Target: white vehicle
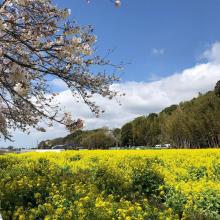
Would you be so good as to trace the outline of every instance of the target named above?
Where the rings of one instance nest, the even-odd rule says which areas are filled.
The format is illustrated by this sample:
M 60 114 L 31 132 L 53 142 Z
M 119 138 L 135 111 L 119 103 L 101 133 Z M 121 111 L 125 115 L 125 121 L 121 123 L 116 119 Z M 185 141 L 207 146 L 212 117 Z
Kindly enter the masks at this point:
M 154 148 L 162 148 L 167 149 L 171 147 L 171 144 L 159 144 L 154 146 L 156 147 Z
M 163 144 L 164 148 L 171 148 L 171 144 Z
M 160 144 L 156 145 L 155 144 L 155 148 L 162 148 L 162 145 Z

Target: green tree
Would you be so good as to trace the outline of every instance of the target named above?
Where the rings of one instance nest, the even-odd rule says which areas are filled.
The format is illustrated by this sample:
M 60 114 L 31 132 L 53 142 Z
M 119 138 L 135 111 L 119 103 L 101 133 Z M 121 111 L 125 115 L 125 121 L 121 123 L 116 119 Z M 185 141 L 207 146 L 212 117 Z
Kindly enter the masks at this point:
M 115 129 L 113 129 L 112 133 L 115 139 L 115 146 L 117 147 L 121 146 L 121 129 L 117 128 Z
M 92 132 L 84 137 L 81 141 L 81 145 L 89 149 L 108 149 L 109 147 L 113 147 L 115 143 L 115 140 L 111 133 L 111 132 L 106 129 L 100 129 L 100 130 L 93 132 Z
M 161 131 L 160 129 L 159 118 L 158 114 L 154 113 L 150 113 L 147 118 L 146 135 L 146 144 L 149 146 L 153 146 L 159 143 L 160 143 L 160 137 Z
M 172 105 L 168 107 L 167 107 L 160 112 L 160 114 L 164 114 L 171 115 L 173 111 L 175 111 L 177 109 L 178 105 Z
M 133 140 L 134 140 L 133 144 L 136 146 L 144 146 L 146 143 L 147 124 L 146 124 L 147 122 L 146 117 L 142 116 L 140 117 L 139 117 L 133 120 L 132 122 L 133 132 L 132 130 L 133 136 Z
M 220 79 L 216 84 L 214 90 L 214 91 L 216 95 L 216 96 L 220 97 Z
M 133 127 L 132 123 L 126 123 L 121 129 L 121 138 L 122 146 L 126 146 L 128 147 L 133 145 Z

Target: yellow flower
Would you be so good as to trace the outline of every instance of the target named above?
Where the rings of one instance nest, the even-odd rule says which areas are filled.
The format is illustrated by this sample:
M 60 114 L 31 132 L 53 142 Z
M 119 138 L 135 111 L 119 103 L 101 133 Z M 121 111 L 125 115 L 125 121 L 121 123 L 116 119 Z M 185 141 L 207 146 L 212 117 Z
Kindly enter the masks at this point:
M 26 220 L 25 216 L 23 215 L 19 215 L 19 220 Z

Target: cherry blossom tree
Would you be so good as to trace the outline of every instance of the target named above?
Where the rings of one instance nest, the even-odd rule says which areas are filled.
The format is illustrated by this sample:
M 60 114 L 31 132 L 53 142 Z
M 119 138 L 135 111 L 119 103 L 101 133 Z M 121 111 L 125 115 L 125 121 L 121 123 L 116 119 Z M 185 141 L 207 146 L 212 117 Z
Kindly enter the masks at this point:
M 95 47 L 96 37 L 91 26 L 80 26 L 75 23 L 68 20 L 71 11 L 67 9 L 59 9 L 53 4 L 51 0 L 5 0 L 0 3 L 0 107 L 0 135 L 7 139 L 11 138 L 11 130 L 18 128 L 27 133 L 30 127 L 43 131 L 45 130 L 39 126 L 43 121 L 52 127 L 53 122 L 64 124 L 71 132 L 78 127 L 82 127 L 82 121 L 78 119 L 74 121 L 68 112 L 61 111 L 60 107 L 53 101 L 57 95 L 50 84 L 51 79 L 59 79 L 66 83 L 68 87 L 72 92 L 74 97 L 81 98 L 97 116 L 100 112 L 100 108 L 92 100 L 93 95 L 97 94 L 111 99 L 118 94 L 110 89 L 110 85 L 119 79 L 114 74 L 110 75 L 106 74 L 104 70 L 97 73 L 90 71 L 95 69 L 94 66 L 102 67 L 106 65 L 112 65 L 107 61 L 103 60 L 100 56 L 95 55 Z M 115 1 L 116 6 L 120 4 L 120 1 Z

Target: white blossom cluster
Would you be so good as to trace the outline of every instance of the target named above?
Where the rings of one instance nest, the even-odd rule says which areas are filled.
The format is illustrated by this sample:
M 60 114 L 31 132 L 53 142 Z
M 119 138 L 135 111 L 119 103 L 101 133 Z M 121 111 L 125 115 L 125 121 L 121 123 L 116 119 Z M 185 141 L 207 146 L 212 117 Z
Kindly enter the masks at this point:
M 121 0 L 111 0 L 109 1 L 113 2 L 116 7 L 120 7 L 121 5 Z M 92 0 L 87 0 L 87 3 L 90 3 L 91 1 Z
M 115 0 L 115 5 L 116 7 L 120 7 L 121 5 L 121 1 L 119 0 Z
M 113 75 L 109 76 L 102 72 L 93 74 L 90 67 L 96 65 L 103 66 L 110 63 L 95 55 L 94 45 L 96 41 L 96 37 L 91 26 L 80 26 L 73 22 L 66 20 L 72 11 L 68 9 L 58 9 L 53 5 L 51 0 L 4 0 L 0 5 L 0 104 L 3 110 L 0 113 L 7 120 L 3 121 L 5 129 L 0 128 L 0 132 L 4 137 L 9 138 L 8 129 L 18 127 L 24 131 L 30 126 L 38 128 L 38 123 L 43 120 L 55 121 L 67 125 L 69 130 L 73 130 L 75 126 L 79 126 L 71 118 L 68 114 L 61 115 L 59 107 L 52 104 L 55 94 L 52 89 L 48 85 L 48 78 L 57 78 L 64 81 L 75 96 L 81 97 L 94 113 L 99 114 L 99 108 L 91 99 L 92 95 L 96 93 L 111 99 L 118 93 L 111 91 L 109 87 L 118 78 Z M 115 0 L 115 4 L 119 4 L 119 1 Z

